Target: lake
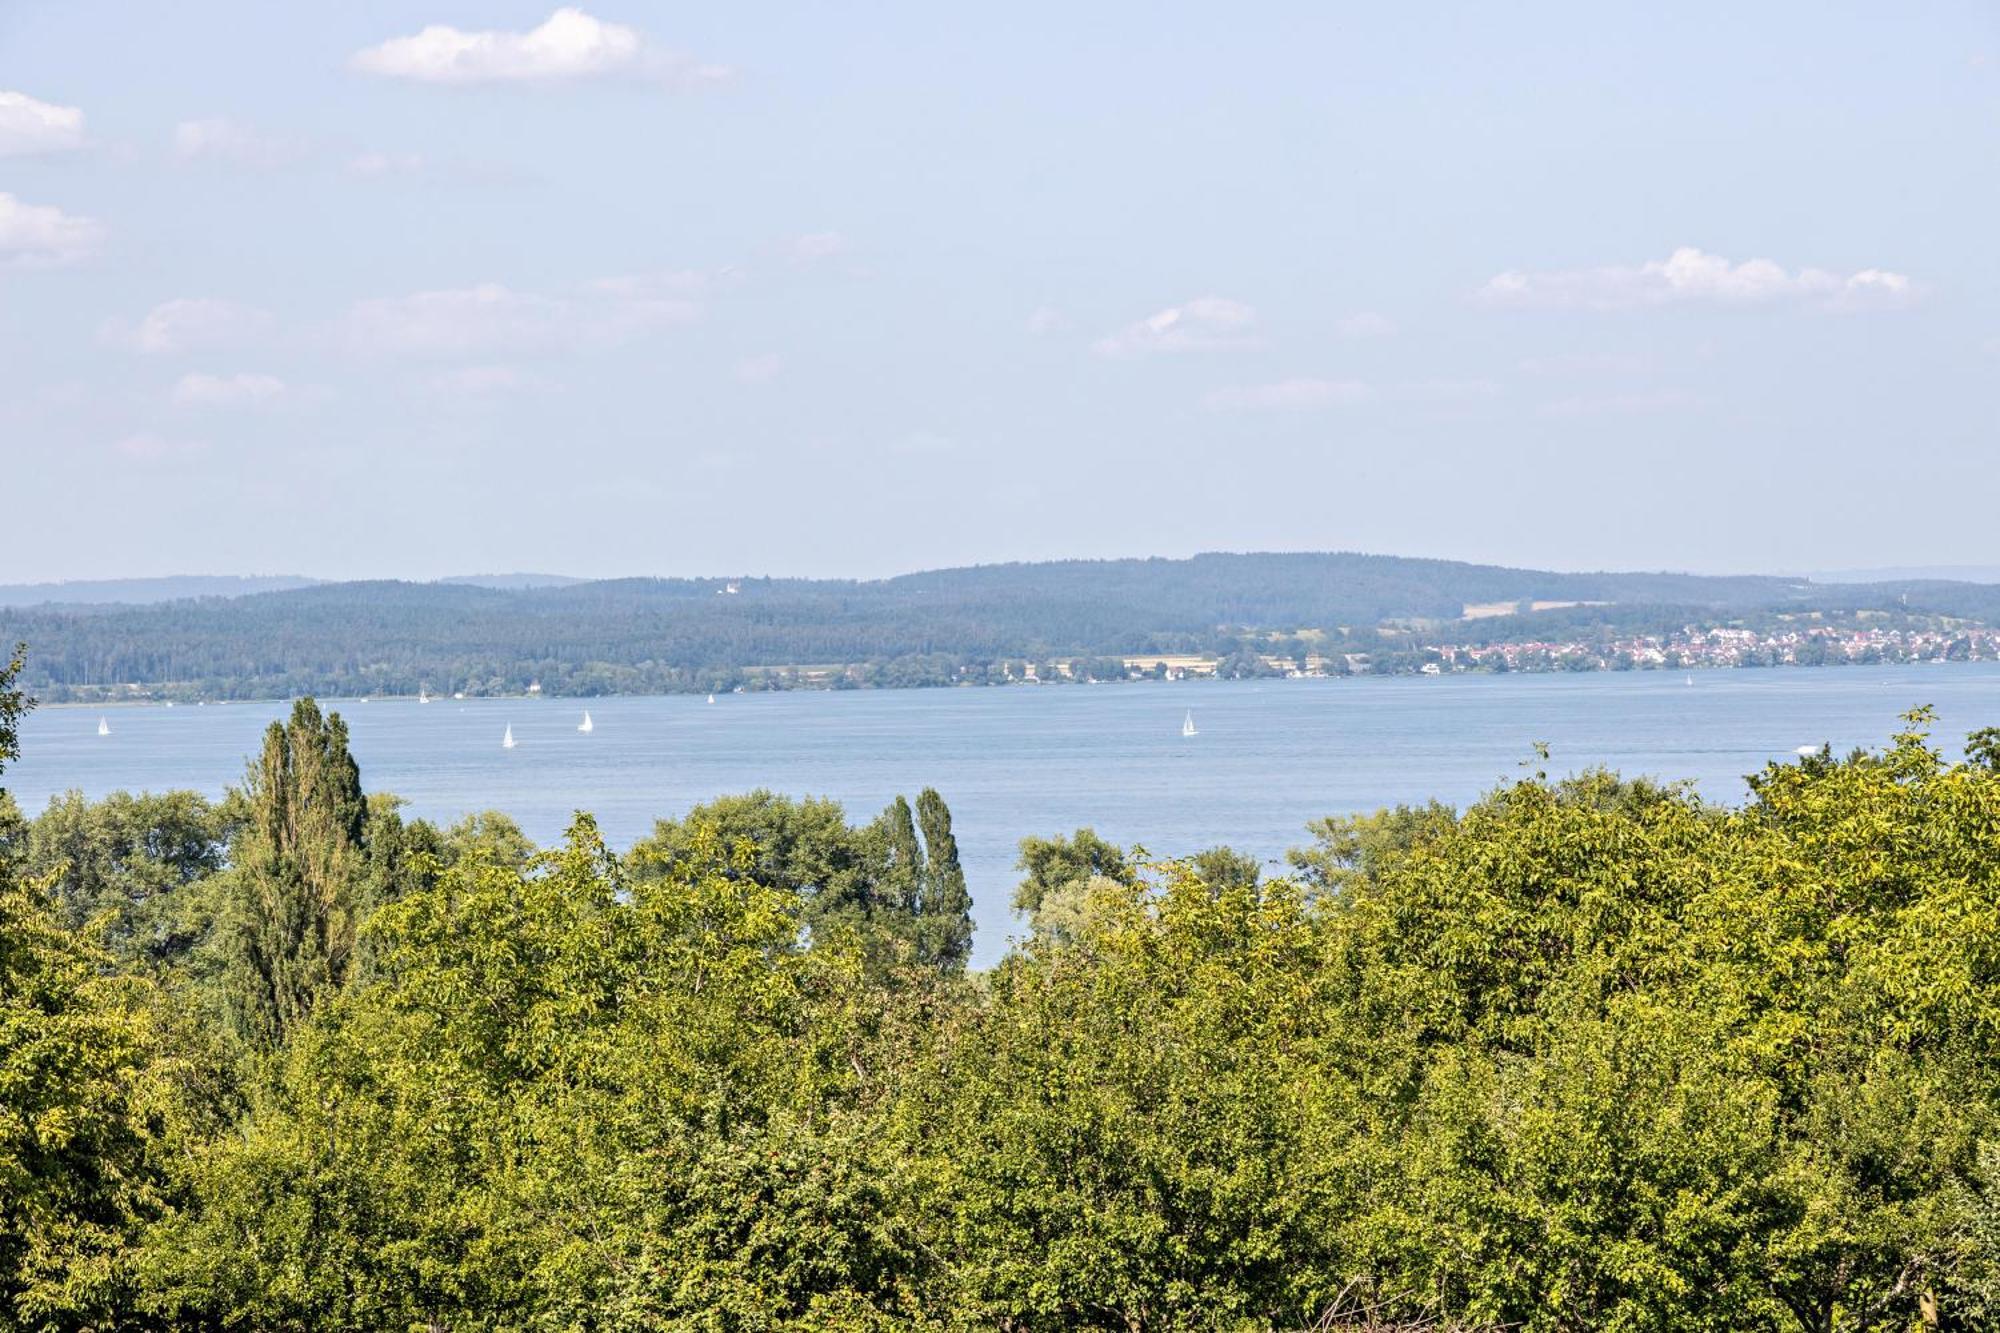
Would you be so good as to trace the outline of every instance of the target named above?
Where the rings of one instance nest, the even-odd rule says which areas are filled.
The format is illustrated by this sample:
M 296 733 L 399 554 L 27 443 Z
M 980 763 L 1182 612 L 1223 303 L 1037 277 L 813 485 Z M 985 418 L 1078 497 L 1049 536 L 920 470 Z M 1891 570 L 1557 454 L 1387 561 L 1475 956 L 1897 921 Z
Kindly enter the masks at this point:
M 948 799 L 976 905 L 978 962 L 991 962 L 1016 926 L 1008 907 L 1017 839 L 1090 825 L 1110 840 L 1179 855 L 1221 842 L 1274 861 L 1300 842 L 1308 819 L 1435 797 L 1460 805 L 1519 773 L 1536 740 L 1550 743 L 1552 775 L 1601 764 L 1631 774 L 1693 779 L 1710 800 L 1740 801 L 1744 775 L 1805 745 L 1882 746 L 1909 706 L 1935 704 L 1938 740 L 1954 758 L 1967 731 L 2000 722 L 2000 663 L 1938 665 L 1694 672 L 1571 673 L 756 694 L 575 700 L 339 701 L 367 789 L 406 797 L 411 812 L 443 823 L 487 807 L 508 811 L 539 841 L 557 838 L 576 809 L 595 813 L 606 838 L 621 847 L 706 798 L 758 787 L 838 798 L 858 820 L 930 784 Z M 0 778 L 31 814 L 57 792 L 193 788 L 215 797 L 240 778 L 265 726 L 290 706 L 276 703 L 40 709 L 25 720 L 22 759 Z M 586 701 L 596 726 L 589 736 L 576 731 Z M 1182 718 L 1192 709 L 1200 734 L 1182 737 Z M 519 744 L 501 748 L 508 726 Z

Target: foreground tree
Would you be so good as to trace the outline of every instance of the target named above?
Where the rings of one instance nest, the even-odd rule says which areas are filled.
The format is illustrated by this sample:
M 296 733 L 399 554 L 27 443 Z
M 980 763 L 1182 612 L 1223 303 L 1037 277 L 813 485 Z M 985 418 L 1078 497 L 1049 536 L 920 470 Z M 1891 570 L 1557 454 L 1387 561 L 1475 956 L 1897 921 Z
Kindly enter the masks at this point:
M 312 699 L 299 700 L 288 723 L 273 723 L 245 784 L 246 818 L 235 847 L 216 940 L 221 962 L 220 984 L 228 1018 L 237 1035 L 256 1049 L 276 1049 L 300 1026 L 323 997 L 343 983 L 355 948 L 359 891 L 366 869 L 365 835 L 369 811 L 339 714 L 323 715 Z
M 145 1105 L 145 1074 L 153 1038 L 149 996 L 144 983 L 110 974 L 111 959 L 61 924 L 41 885 L 0 878 L 0 1327 L 74 1330 L 117 1325 L 132 1316 L 134 1296 L 127 1246 L 161 1204 L 152 1158 L 155 1124 Z

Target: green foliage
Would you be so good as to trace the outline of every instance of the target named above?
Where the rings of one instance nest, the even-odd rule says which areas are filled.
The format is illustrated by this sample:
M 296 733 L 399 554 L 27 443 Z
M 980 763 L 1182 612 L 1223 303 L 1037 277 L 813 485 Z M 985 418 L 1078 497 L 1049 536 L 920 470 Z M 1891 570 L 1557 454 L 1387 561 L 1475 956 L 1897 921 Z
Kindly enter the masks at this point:
M 972 929 L 970 895 L 960 861 L 949 810 L 936 789 L 924 788 L 916 805 L 924 843 L 924 870 L 913 930 L 916 960 L 922 965 L 948 972 L 962 971 L 970 954 Z
M 314 701 L 305 698 L 296 704 L 289 722 L 271 724 L 261 753 L 246 775 L 246 819 L 234 846 L 215 945 L 220 957 L 223 998 L 236 1035 L 256 1049 L 275 1049 L 304 1021 L 319 1000 L 342 984 L 353 955 L 366 856 L 368 809 L 339 715 L 322 715 Z
M 54 898 L 70 928 L 99 921 L 97 940 L 124 964 L 162 966 L 182 963 L 207 933 L 211 903 L 202 883 L 222 871 L 240 807 L 214 805 L 194 791 L 134 795 L 120 791 L 98 802 L 87 802 L 79 791 L 57 796 L 27 830 L 26 873 L 52 880 Z
M 146 983 L 109 974 L 110 958 L 62 925 L 41 886 L 10 877 L 0 881 L 0 1327 L 42 1329 L 99 1328 L 130 1308 L 132 1295 L 126 1247 L 160 1201 L 150 1163 L 155 1126 L 145 1111 L 143 1088 L 152 1038 Z
M 306 704 L 270 736 L 243 799 L 63 798 L 0 843 L 45 879 L 0 878 L 0 1328 L 1113 1329 L 1505 1327 L 1527 1333 L 1822 1333 L 1991 1327 L 2000 1307 L 2000 783 L 1977 738 L 1949 764 L 1917 711 L 1885 749 L 1767 767 L 1742 809 L 1706 806 L 1687 788 L 1594 773 L 1552 783 L 1535 771 L 1460 812 L 1435 805 L 1318 821 L 1282 879 L 1226 847 L 1159 864 L 1085 830 L 1021 844 L 1027 938 L 989 972 L 961 976 L 967 909 L 949 813 L 931 790 L 856 827 L 834 803 L 755 793 L 702 806 L 619 859 L 581 816 L 563 846 L 537 852 L 498 814 L 440 832 L 361 792 L 339 723 Z M 221 908 L 205 942 L 178 926 L 204 902 Z M 260 1056 L 238 1061 L 227 1012 Z
M 4 773 L 6 765 L 19 757 L 18 729 L 20 720 L 34 703 L 19 686 L 19 679 L 26 665 L 26 644 L 17 644 L 10 657 L 0 664 L 0 773 Z M 0 788 L 0 796 L 4 796 L 4 788 Z

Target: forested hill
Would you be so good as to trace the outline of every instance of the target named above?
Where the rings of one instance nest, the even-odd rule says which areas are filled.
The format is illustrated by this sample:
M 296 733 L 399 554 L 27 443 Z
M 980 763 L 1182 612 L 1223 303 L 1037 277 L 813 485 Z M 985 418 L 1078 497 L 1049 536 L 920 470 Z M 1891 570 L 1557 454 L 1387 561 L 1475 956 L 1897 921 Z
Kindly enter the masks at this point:
M 1567 574 L 1431 560 L 1336 554 L 1206 554 L 1192 558 L 1009 564 L 927 572 L 876 581 L 780 579 L 618 579 L 536 588 L 393 582 L 332 583 L 237 597 L 205 597 L 148 605 L 0 608 L 0 641 L 31 644 L 29 683 L 50 698 L 113 684 L 173 685 L 224 697 L 442 690 L 505 692 L 539 681 L 548 692 L 581 694 L 728 687 L 747 669 L 910 662 L 908 672 L 868 683 L 937 683 L 940 665 L 1090 655 L 1233 651 L 1245 634 L 1456 621 L 1468 606 L 1598 603 L 1605 621 L 1642 612 L 1723 618 L 1781 611 L 1875 608 L 2000 621 L 2000 587 L 1945 582 L 1821 585 L 1794 578 L 1602 573 Z

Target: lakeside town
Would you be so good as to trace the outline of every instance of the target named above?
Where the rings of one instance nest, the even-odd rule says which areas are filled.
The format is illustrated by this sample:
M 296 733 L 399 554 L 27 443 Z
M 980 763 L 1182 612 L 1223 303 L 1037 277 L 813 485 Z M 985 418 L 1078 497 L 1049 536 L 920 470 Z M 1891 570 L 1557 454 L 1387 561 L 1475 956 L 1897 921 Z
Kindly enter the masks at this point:
M 1384 652 L 1254 655 L 1260 671 L 1244 660 L 1248 656 L 1136 655 L 1122 659 L 1132 678 L 1181 678 L 1263 674 L 1308 677 L 1372 674 L 1451 674 L 1475 671 L 1525 671 L 1664 670 L 1946 662 L 2000 659 L 2000 629 L 1960 625 L 1947 628 L 1818 627 L 1809 629 L 1759 630 L 1737 627 L 1689 626 L 1668 635 L 1631 635 L 1471 644 L 1443 643 Z M 1072 676 L 1072 665 L 1061 663 L 1062 674 Z M 1037 679 L 1032 665 L 1023 679 Z

